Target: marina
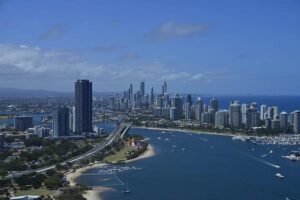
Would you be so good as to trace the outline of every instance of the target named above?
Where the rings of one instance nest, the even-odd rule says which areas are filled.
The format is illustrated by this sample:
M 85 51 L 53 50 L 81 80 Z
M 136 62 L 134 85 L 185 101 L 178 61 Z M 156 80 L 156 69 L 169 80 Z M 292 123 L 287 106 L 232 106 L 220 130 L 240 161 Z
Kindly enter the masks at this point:
M 221 199 L 236 200 L 243 199 L 247 200 L 262 199 L 283 200 L 286 196 L 290 199 L 297 199 L 300 195 L 300 191 L 296 190 L 294 186 L 300 184 L 300 163 L 296 162 L 291 162 L 281 156 L 288 155 L 298 149 L 300 146 L 294 145 L 255 144 L 250 140 L 233 140 L 229 137 L 225 137 L 206 135 L 188 134 L 179 132 L 175 132 L 169 143 L 165 141 L 165 135 L 160 131 L 132 128 L 129 133 L 139 134 L 150 139 L 147 141 L 153 146 L 157 153 L 155 157 L 118 166 L 113 165 L 105 168 L 92 169 L 84 173 L 89 174 L 94 174 L 93 176 L 85 175 L 80 176 L 77 180 L 80 184 L 84 184 L 95 187 L 99 186 L 112 187 L 113 191 L 102 193 L 101 196 L 104 200 L 120 200 L 124 199 L 137 200 L 170 199 L 174 200 L 187 199 L 195 200 L 200 199 L 208 199 L 216 200 Z M 233 193 L 231 192 L 233 188 L 239 192 Z M 126 194 L 127 184 L 130 192 Z M 226 181 L 226 185 L 217 183 Z M 215 190 L 221 191 L 216 194 Z M 172 195 L 168 192 L 172 190 Z M 247 183 L 243 182 L 247 179 Z M 186 190 L 182 190 L 183 186 Z M 157 139 L 160 136 L 161 140 Z

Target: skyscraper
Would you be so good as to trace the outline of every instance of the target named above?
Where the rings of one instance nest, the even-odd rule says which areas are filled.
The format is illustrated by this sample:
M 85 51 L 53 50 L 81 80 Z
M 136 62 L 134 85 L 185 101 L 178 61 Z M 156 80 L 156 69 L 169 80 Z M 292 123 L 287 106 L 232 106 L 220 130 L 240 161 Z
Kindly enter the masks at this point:
M 299 134 L 300 132 L 300 111 L 298 110 L 297 110 L 293 112 L 294 114 L 294 133 Z
M 281 131 L 284 131 L 282 132 L 287 133 L 288 127 L 288 113 L 286 112 L 281 112 L 280 115 L 280 127 Z
M 222 129 L 228 126 L 229 116 L 228 110 L 223 110 L 221 111 L 217 111 L 215 114 L 215 127 L 221 129 Z
M 70 131 L 69 115 L 69 111 L 68 107 L 58 107 L 53 110 L 53 137 L 65 136 L 69 135 Z
M 257 111 L 256 108 L 251 106 L 251 107 L 246 109 L 246 116 L 245 127 L 249 129 L 255 127 L 259 126 L 258 125 L 259 116 Z
M 246 117 L 247 113 L 247 108 L 248 110 L 249 106 L 248 104 L 242 104 L 241 109 L 242 119 L 242 123 L 245 124 L 246 124 L 246 123 L 247 115 Z
M 145 83 L 143 80 L 140 84 L 140 95 L 143 96 L 145 95 Z
M 191 111 L 191 106 L 189 102 L 187 101 L 185 104 L 185 119 L 188 120 L 190 119 Z
M 189 103 L 190 106 L 192 106 L 192 98 L 190 94 L 188 94 L 187 97 L 186 102 Z
M 229 115 L 230 125 L 235 128 L 237 128 L 241 127 L 241 106 L 238 101 L 236 101 L 231 104 L 230 103 Z
M 70 107 L 69 112 L 70 112 L 69 117 L 69 124 L 70 132 L 75 132 L 75 106 L 71 106 L 73 107 Z
M 212 109 L 216 112 L 217 112 L 219 108 L 219 104 L 217 99 L 213 98 L 212 98 L 210 102 L 210 109 Z
M 178 109 L 175 107 L 171 107 L 170 110 L 170 119 L 173 120 L 178 120 L 178 116 L 179 118 L 178 113 Z
M 274 120 L 277 119 L 275 120 L 279 119 L 279 108 L 277 106 L 273 106 L 274 115 L 273 118 Z
M 182 100 L 178 94 L 176 94 L 175 97 L 173 97 L 171 101 L 171 105 L 172 107 L 176 107 L 178 112 L 179 117 L 181 117 L 183 113 L 183 105 Z
M 260 112 L 260 118 L 261 120 L 265 120 L 265 114 L 267 110 L 267 105 L 261 105 Z
M 154 103 L 154 90 L 152 86 L 150 94 L 150 105 L 153 105 Z
M 164 80 L 163 89 L 164 87 L 163 94 L 167 93 L 167 82 L 165 81 Z
M 129 100 L 133 101 L 133 86 L 134 85 L 130 84 L 129 93 Z
M 92 130 L 92 84 L 93 83 L 88 80 L 78 80 L 75 84 L 75 123 L 76 121 L 75 128 L 75 132 L 78 133 L 87 132 L 91 132 Z
M 268 107 L 267 110 L 267 115 L 268 119 L 272 119 L 270 120 L 274 119 L 274 115 L 275 117 L 274 112 L 274 107 Z
M 272 120 L 271 121 L 271 128 L 276 131 L 280 131 L 280 121 L 278 119 L 274 119 Z
M 199 96 L 195 103 L 195 119 L 199 122 L 201 122 L 201 115 L 203 112 L 203 102 Z

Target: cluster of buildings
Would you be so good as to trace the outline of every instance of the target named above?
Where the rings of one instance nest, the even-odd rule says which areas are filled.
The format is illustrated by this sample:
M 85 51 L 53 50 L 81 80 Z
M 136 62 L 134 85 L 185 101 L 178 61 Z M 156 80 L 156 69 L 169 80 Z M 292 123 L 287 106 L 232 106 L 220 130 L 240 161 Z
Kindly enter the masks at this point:
M 84 133 L 88 133 L 93 131 L 92 120 L 92 103 L 93 99 L 92 92 L 92 83 L 88 80 L 77 80 L 75 83 L 75 106 L 71 107 L 64 106 L 60 106 L 53 109 L 52 117 L 54 122 L 52 124 L 53 128 L 53 132 L 52 137 L 68 136 L 74 133 L 79 134 Z
M 93 131 L 92 120 L 92 83 L 88 80 L 77 80 L 75 83 L 75 106 L 56 106 L 52 111 L 52 127 L 42 126 L 44 125 L 33 126 L 33 116 L 18 116 L 14 118 L 14 127 L 16 131 L 31 133 L 40 137 L 47 137 L 51 136 L 54 137 L 69 136 L 75 133 L 79 134 L 84 133 L 89 133 Z M 102 130 L 97 127 L 96 132 L 101 132 Z M 0 147 L 1 149 L 1 142 Z
M 285 133 L 289 132 L 300 133 L 300 111 L 295 111 L 289 114 L 286 112 L 279 112 L 279 108 L 276 106 L 269 107 L 266 105 L 261 105 L 259 110 L 257 103 L 254 102 L 250 104 L 241 104 L 237 101 L 231 101 L 227 110 L 219 110 L 219 103 L 217 99 L 213 98 L 210 100 L 209 104 L 205 104 L 199 96 L 194 102 L 191 95 L 189 94 L 184 97 L 182 97 L 177 94 L 170 96 L 167 91 L 167 81 L 163 83 L 161 92 L 155 95 L 152 87 L 149 94 L 145 94 L 145 83 L 144 81 L 140 83 L 140 90 L 134 93 L 132 84 L 131 83 L 129 89 L 123 92 L 123 95 L 118 95 L 110 98 L 109 105 L 111 109 L 120 110 L 128 110 L 132 111 L 141 110 L 147 110 L 152 111 L 154 116 L 161 118 L 168 119 L 172 121 L 183 120 L 188 120 L 208 126 L 220 129 L 231 128 L 235 129 L 252 130 L 262 129 Z

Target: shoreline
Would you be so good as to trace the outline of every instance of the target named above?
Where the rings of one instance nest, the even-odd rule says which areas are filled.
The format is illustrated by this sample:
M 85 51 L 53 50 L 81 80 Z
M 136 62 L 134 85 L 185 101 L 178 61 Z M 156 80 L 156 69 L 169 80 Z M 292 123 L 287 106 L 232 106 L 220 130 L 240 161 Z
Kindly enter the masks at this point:
M 226 133 L 219 133 L 209 132 L 194 130 L 184 129 L 168 128 L 151 127 L 137 126 L 132 126 L 132 128 L 143 129 L 151 130 L 162 131 L 171 131 L 176 132 L 187 133 L 200 134 L 207 135 L 224 136 L 229 137 L 240 136 L 238 135 L 242 136 L 245 134 L 236 133 L 238 134 Z
M 155 156 L 155 151 L 153 146 L 149 144 L 148 145 L 147 150 L 137 157 L 133 159 L 127 160 L 126 159 L 125 163 L 129 163 L 134 162 L 136 161 L 145 159 Z
M 93 163 L 86 166 L 70 171 L 65 174 L 66 179 L 69 181 L 69 185 L 71 186 L 75 186 L 77 183 L 75 180 L 83 173 L 88 170 L 91 169 L 99 167 L 103 167 L 108 165 L 110 164 L 102 163 Z M 114 189 L 110 187 L 106 187 L 99 186 L 95 187 L 91 187 L 93 188 L 91 190 L 87 190 L 85 194 L 83 194 L 84 198 L 86 198 L 88 200 L 101 200 L 101 193 L 102 193 L 110 191 L 114 191 Z M 126 160 L 125 163 L 129 163 L 149 158 L 155 156 L 155 151 L 152 145 L 148 144 L 147 150 L 137 157 L 133 159 L 130 160 Z

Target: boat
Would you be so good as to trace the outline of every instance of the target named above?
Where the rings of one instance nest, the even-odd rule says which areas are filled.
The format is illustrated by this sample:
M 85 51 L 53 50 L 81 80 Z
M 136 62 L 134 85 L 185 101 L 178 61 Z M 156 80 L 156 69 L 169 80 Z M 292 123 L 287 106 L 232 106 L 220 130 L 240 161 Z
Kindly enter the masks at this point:
M 269 154 L 272 154 L 273 152 L 273 150 L 270 150 Z
M 278 173 L 277 172 L 275 176 L 279 178 L 283 179 L 284 177 L 282 174 Z
M 132 192 L 129 190 L 128 183 L 126 189 L 121 192 L 124 194 L 128 194 Z
M 160 132 L 163 133 L 167 133 L 164 131 Z

